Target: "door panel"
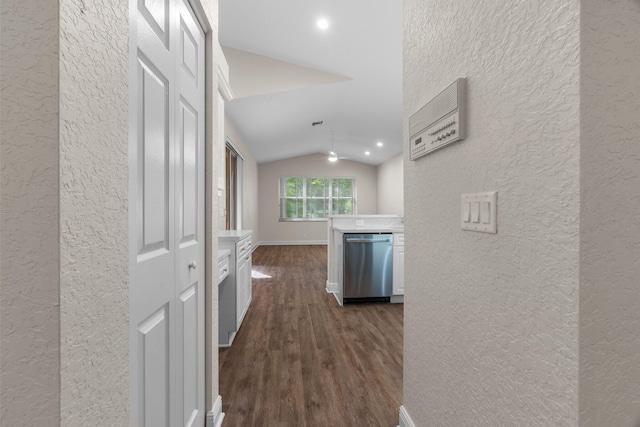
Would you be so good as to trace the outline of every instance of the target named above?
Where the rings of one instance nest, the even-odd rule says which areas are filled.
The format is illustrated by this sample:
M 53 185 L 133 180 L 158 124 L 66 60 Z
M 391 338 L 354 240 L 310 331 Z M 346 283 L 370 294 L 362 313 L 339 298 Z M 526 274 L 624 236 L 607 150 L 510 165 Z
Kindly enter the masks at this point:
M 139 335 L 139 346 L 142 350 L 139 355 L 141 366 L 145 367 L 138 372 L 139 387 L 143 395 L 141 401 L 146 409 L 140 412 L 138 420 L 138 426 L 169 426 L 169 420 L 170 396 L 169 392 L 170 380 L 169 358 L 170 358 L 168 310 L 166 306 L 141 323 L 138 329 Z M 164 410 L 149 410 L 152 408 L 164 408 Z
M 182 64 L 185 70 L 190 76 L 194 84 L 197 85 L 198 81 L 198 64 L 199 60 L 198 55 L 198 45 L 187 24 L 183 21 L 181 21 L 181 50 Z
M 190 425 L 195 410 L 196 414 L 198 410 L 198 348 L 199 329 L 197 311 L 199 301 L 198 288 L 198 283 L 188 289 L 181 295 L 182 311 L 182 324 L 183 328 L 182 335 L 184 388 L 183 395 L 183 425 Z
M 184 338 L 178 351 L 179 364 L 182 368 L 182 388 L 179 396 L 181 419 L 176 425 L 202 425 L 204 421 L 204 285 L 204 130 L 205 123 L 204 70 L 204 34 L 192 10 L 185 0 L 177 0 L 179 29 L 176 44 L 177 48 L 176 89 L 178 102 L 178 126 L 176 162 L 176 200 L 180 201 L 177 206 L 178 230 L 181 235 L 177 257 L 177 281 L 176 298 L 181 300 L 178 329 Z
M 147 259 L 157 251 L 165 252 L 169 250 L 169 173 L 168 84 L 166 78 L 151 66 L 147 64 L 144 58 L 139 58 L 139 69 L 140 107 L 139 116 L 144 124 L 139 127 L 138 144 L 138 189 L 142 206 L 138 206 L 139 255 L 146 255 Z
M 168 46 L 169 40 L 169 11 L 170 9 L 169 0 L 139 0 L 139 10 L 149 28 L 153 30 L 166 47 Z
M 198 216 L 198 148 L 199 144 L 197 123 L 198 125 L 198 116 L 193 108 L 183 100 L 181 102 L 181 154 L 182 162 L 181 167 L 183 172 L 182 179 L 182 202 L 181 207 L 182 229 L 181 245 L 197 242 Z

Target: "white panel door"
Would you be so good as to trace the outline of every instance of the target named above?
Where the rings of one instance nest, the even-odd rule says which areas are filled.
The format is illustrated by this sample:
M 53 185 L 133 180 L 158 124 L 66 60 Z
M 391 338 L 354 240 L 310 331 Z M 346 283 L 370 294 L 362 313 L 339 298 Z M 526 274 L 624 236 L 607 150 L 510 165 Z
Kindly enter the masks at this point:
M 178 66 L 176 70 L 177 100 L 176 168 L 177 266 L 176 287 L 178 343 L 177 361 L 180 370 L 176 398 L 179 408 L 179 421 L 174 425 L 187 426 L 203 426 L 205 417 L 204 386 L 205 373 L 204 360 L 205 337 L 204 330 L 204 308 L 205 298 L 204 275 L 204 210 L 204 172 L 205 82 L 204 54 L 205 36 L 186 0 L 177 0 L 176 50 Z
M 205 90 L 204 83 L 204 34 L 186 0 L 131 0 L 130 79 L 130 258 L 130 335 L 132 426 L 204 426 L 204 115 Z

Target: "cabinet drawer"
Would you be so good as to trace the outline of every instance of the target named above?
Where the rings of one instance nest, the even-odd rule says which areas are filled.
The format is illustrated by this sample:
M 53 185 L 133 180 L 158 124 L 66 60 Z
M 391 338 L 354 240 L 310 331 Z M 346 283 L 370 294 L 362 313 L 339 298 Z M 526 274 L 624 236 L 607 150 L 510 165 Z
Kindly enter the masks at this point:
M 241 264 L 251 260 L 252 255 L 250 251 L 246 251 L 238 257 L 237 261 L 237 268 L 239 269 Z
M 404 233 L 396 233 L 398 234 L 394 234 L 394 246 L 404 246 Z
M 236 248 L 238 256 L 238 259 L 245 257 L 248 253 L 250 253 L 252 245 L 251 236 L 249 236 L 242 240 L 237 243 L 236 244 Z
M 229 257 L 225 257 L 225 258 L 221 260 L 218 262 L 219 278 L 218 283 L 222 282 L 229 274 Z

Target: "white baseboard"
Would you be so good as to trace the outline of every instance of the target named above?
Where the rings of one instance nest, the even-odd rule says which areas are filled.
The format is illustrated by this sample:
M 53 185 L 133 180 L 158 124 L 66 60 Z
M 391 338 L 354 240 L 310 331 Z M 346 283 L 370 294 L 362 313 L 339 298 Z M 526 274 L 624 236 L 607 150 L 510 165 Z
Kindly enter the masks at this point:
M 399 427 L 416 427 L 416 425 L 412 420 L 403 404 L 400 408 L 399 415 Z
M 393 303 L 404 303 L 404 296 L 402 295 L 392 295 L 390 298 L 390 302 Z
M 235 331 L 229 334 L 229 342 L 225 344 L 219 344 L 219 348 L 226 348 L 231 347 L 237 333 L 237 331 Z
M 225 415 L 222 411 L 222 399 L 220 395 L 218 395 L 211 411 L 207 413 L 206 420 L 206 427 L 220 427 L 225 416 Z
M 340 297 L 339 297 L 337 292 L 334 292 L 333 294 L 337 302 L 338 302 L 339 306 L 343 306 L 343 302 Z
M 301 241 L 261 241 L 255 246 L 268 245 L 327 245 L 327 240 L 315 240 Z
M 338 288 L 338 283 L 329 282 L 327 279 L 325 287 L 327 293 L 337 293 L 339 289 Z

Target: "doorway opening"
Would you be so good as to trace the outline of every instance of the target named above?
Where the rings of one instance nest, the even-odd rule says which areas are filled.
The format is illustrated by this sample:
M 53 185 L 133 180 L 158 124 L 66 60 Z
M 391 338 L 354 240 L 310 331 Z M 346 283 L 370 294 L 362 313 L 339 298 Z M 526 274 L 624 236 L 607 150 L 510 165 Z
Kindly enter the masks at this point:
M 230 140 L 227 140 L 225 150 L 225 171 L 226 193 L 225 210 L 226 214 L 225 225 L 225 230 L 238 230 L 242 229 L 242 183 L 243 157 L 235 147 Z

